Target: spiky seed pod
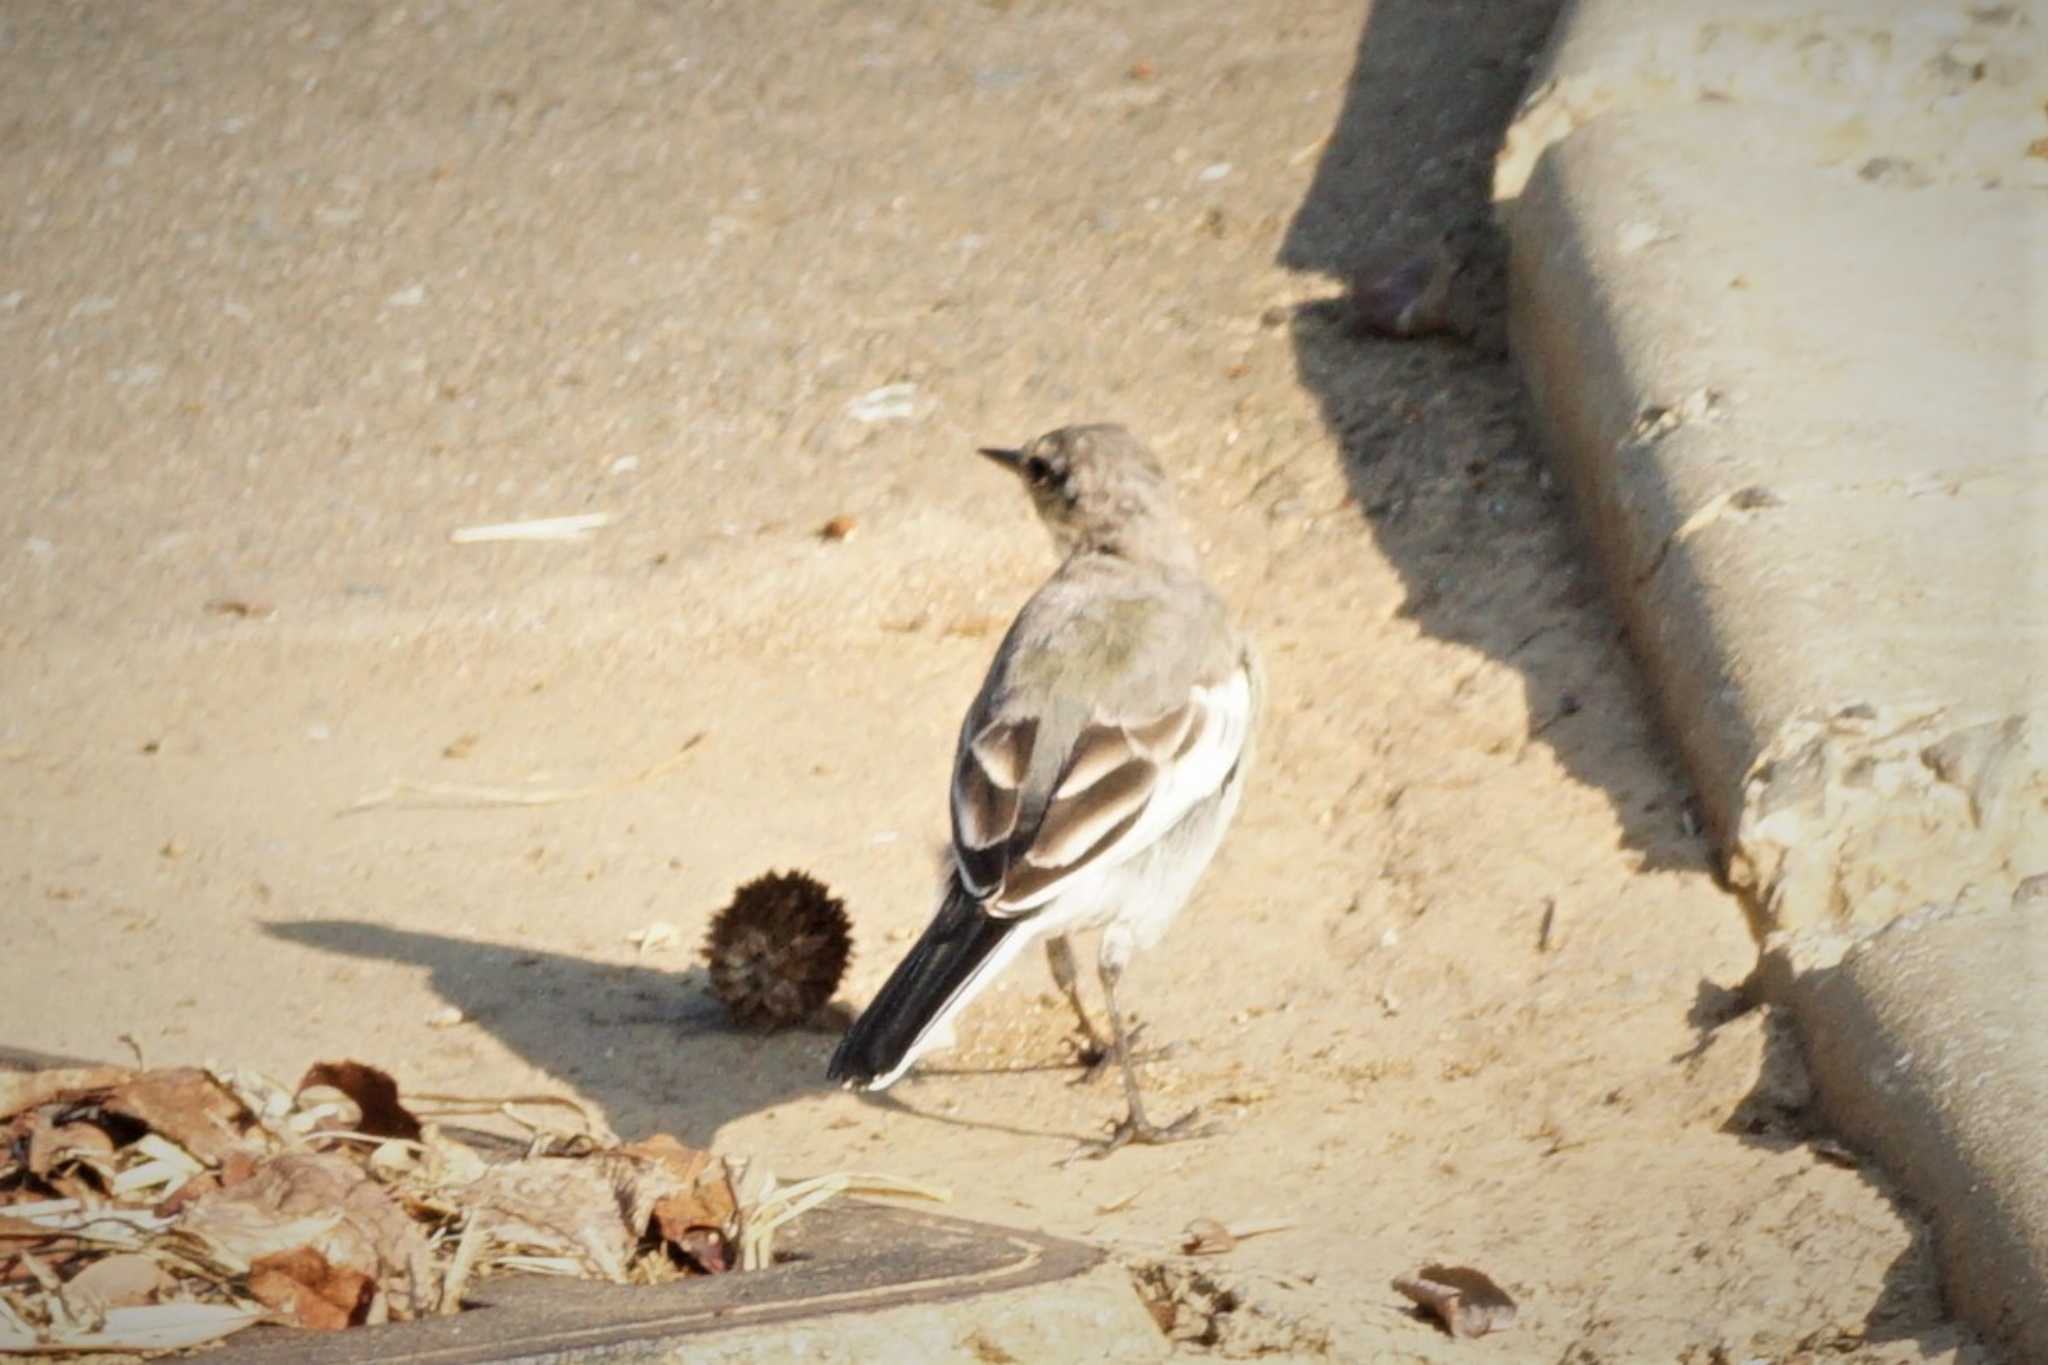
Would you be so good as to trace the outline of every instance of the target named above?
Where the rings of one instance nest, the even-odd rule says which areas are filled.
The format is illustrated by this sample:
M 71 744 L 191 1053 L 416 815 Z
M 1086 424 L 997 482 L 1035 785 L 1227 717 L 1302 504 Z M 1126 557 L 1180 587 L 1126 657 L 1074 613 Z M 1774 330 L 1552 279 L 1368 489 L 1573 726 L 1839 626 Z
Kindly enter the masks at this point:
M 713 919 L 704 949 L 713 993 L 726 1005 L 736 1025 L 766 1031 L 802 1022 L 832 998 L 842 979 L 851 953 L 850 923 L 843 904 L 819 880 L 799 871 L 766 874 L 738 888 L 730 904 Z

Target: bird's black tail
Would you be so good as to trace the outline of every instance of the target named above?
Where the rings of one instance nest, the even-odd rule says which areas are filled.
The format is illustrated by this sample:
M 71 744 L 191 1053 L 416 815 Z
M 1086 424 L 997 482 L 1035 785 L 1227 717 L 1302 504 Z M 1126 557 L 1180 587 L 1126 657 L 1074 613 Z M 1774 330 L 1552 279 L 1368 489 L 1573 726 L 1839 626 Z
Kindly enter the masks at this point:
M 862 1088 L 882 1088 L 892 1083 L 935 1040 L 934 1035 L 1003 968 L 1030 935 L 1020 932 L 1020 921 L 992 916 L 962 890 L 957 877 L 952 877 L 933 922 L 844 1037 L 828 1065 L 828 1079 Z

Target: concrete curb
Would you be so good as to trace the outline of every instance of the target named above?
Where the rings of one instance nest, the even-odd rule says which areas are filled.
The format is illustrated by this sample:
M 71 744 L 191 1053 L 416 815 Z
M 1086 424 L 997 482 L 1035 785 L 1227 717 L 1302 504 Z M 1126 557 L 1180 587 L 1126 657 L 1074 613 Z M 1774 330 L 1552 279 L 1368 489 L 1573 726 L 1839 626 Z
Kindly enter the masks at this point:
M 2048 868 L 2048 402 L 2037 360 L 2048 319 L 2048 209 L 2037 92 L 2047 17 L 2031 10 L 1880 0 L 1848 17 L 1780 0 L 1719 0 L 1679 12 L 1609 0 L 1580 0 L 1562 18 L 1496 168 L 1511 245 L 1511 334 L 1540 422 L 1699 791 L 1705 815 L 1767 956 L 1763 979 L 1798 1018 L 1825 1112 L 1873 1152 L 1934 1221 L 1952 1302 L 1980 1330 L 2048 1360 L 2048 1205 L 2037 1151 L 2048 1088 L 2048 915 L 2025 909 L 2021 888 Z M 1938 1055 L 1968 1072 L 1920 1073 Z
M 1919 911 L 1846 948 L 1792 938 L 1766 952 L 1761 974 L 1765 997 L 1791 1008 L 1802 1025 L 1809 1065 L 1822 1079 L 1822 1108 L 1838 1132 L 1875 1156 L 1912 1189 L 1931 1221 L 1951 1308 L 1992 1337 L 2012 1343 L 2025 1360 L 2048 1360 L 2048 1113 L 2048 1034 L 2041 1029 L 2040 998 L 2048 986 L 2048 879 L 2041 879 L 2004 907 L 1967 904 Z
M 2048 863 L 2048 587 L 2041 459 L 2027 449 L 2038 380 L 2028 362 L 2034 330 L 2048 331 L 2024 285 L 2032 269 L 2048 272 L 2048 199 L 2028 192 L 1938 188 L 1903 193 L 1775 161 L 1776 130 L 1769 113 L 1708 105 L 1603 117 L 1547 151 L 1512 211 L 1512 334 L 1540 417 L 1689 763 L 1731 875 L 1767 931 L 1870 929 L 1971 883 L 2002 895 Z

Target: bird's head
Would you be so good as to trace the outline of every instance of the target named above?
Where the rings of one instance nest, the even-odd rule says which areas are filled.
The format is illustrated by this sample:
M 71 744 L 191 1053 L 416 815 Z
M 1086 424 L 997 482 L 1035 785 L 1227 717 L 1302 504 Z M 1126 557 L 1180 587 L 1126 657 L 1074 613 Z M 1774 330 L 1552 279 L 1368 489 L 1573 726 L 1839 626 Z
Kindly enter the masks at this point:
M 1122 425 L 1099 424 L 1063 427 L 1040 436 L 1018 449 L 982 447 L 980 453 L 1015 473 L 1026 486 L 1040 516 L 1062 553 L 1091 549 L 1126 554 L 1167 555 L 1177 559 L 1185 539 L 1171 485 L 1151 452 Z

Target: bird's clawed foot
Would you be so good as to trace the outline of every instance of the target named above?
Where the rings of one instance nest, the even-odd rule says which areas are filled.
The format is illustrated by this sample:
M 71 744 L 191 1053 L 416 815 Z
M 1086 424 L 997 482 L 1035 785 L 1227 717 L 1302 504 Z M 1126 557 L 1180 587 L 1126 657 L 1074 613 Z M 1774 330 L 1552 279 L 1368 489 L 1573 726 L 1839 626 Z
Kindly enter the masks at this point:
M 1189 1111 L 1173 1122 L 1162 1126 L 1151 1123 L 1140 1109 L 1128 1112 L 1115 1126 L 1106 1139 L 1083 1142 L 1058 1164 L 1064 1167 L 1080 1159 L 1100 1160 L 1128 1145 L 1162 1145 L 1212 1136 L 1218 1131 L 1215 1123 L 1198 1123 L 1200 1108 Z

